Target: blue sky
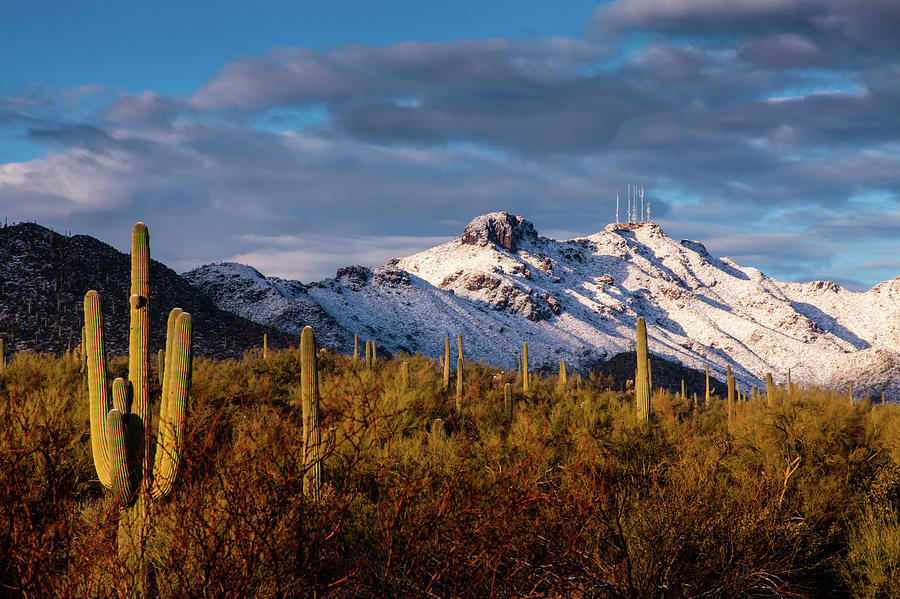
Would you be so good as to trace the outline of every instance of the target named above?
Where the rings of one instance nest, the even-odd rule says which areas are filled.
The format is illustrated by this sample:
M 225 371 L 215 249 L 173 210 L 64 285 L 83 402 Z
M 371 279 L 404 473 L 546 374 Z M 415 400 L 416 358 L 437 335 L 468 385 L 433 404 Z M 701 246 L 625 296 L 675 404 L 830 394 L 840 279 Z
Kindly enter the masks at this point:
M 246 3 L 9 3 L 0 26 L 0 215 L 99 237 L 125 249 L 131 224 L 141 219 L 150 225 L 154 256 L 180 271 L 213 260 L 237 259 L 270 274 L 316 280 L 349 263 L 377 264 L 458 235 L 468 220 L 484 212 L 504 209 L 527 217 L 542 233 L 562 237 L 590 234 L 614 219 L 615 186 L 643 182 L 656 219 L 671 236 L 701 239 L 713 252 L 785 280 L 832 279 L 858 289 L 899 275 L 900 168 L 900 4 L 892 0 L 731 0 L 614 0 L 607 2 L 347 2 L 283 2 L 252 8 Z

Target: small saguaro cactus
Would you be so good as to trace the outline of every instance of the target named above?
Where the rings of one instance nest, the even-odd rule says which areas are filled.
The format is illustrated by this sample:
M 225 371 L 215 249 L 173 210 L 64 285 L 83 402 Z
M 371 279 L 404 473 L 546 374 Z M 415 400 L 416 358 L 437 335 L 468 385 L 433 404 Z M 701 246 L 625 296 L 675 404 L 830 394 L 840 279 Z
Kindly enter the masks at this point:
M 504 386 L 504 402 L 503 406 L 504 412 L 507 422 L 511 422 L 513 415 L 513 409 L 512 386 L 508 381 Z
M 88 291 L 84 300 L 85 334 L 92 454 L 99 481 L 115 495 L 119 503 L 118 552 L 124 570 L 127 595 L 142 597 L 149 593 L 149 576 L 145 549 L 150 527 L 149 502 L 164 498 L 171 492 L 179 467 L 183 443 L 184 419 L 190 384 L 192 349 L 192 324 L 190 315 L 175 307 L 169 314 L 166 341 L 166 367 L 163 383 L 155 458 L 151 464 L 150 448 L 149 369 L 149 236 L 144 223 L 136 223 L 132 232 L 129 361 L 129 380 L 117 379 L 112 384 L 112 410 L 110 406 L 101 304 L 98 291 Z
M 681 399 L 685 401 L 687 400 L 686 388 L 684 379 L 681 379 Z
M 523 342 L 522 364 L 523 386 L 523 391 L 527 392 L 529 388 L 529 379 L 528 356 L 528 347 L 527 342 Z
M 565 361 L 561 360 L 560 362 L 558 384 L 558 388 L 560 391 L 564 391 L 566 387 L 567 381 L 567 374 Z
M 319 428 L 319 401 L 316 344 L 313 329 L 309 326 L 305 326 L 301 334 L 300 356 L 301 366 L 302 430 L 304 464 L 303 487 L 304 494 L 315 500 L 319 498 L 321 486 L 321 446 Z
M 705 398 L 704 402 L 707 407 L 710 401 L 711 395 L 710 383 L 709 374 L 709 367 L 710 366 L 706 365 L 705 374 Z
M 443 389 L 445 390 L 449 389 L 450 367 L 449 357 L 450 355 L 450 341 L 449 336 L 445 338 L 445 350 L 443 358 Z
M 409 361 L 404 360 L 401 365 L 401 369 L 400 373 L 401 377 L 401 390 L 406 391 L 409 386 Z
M 432 422 L 429 438 L 429 444 L 433 450 L 440 450 L 446 439 L 446 435 L 443 418 L 435 418 Z
M 771 373 L 767 373 L 765 379 L 766 384 L 767 404 L 770 408 L 774 403 L 775 391 L 775 387 Z
M 263 338 L 263 358 L 264 360 L 268 360 L 268 350 L 267 335 L 268 334 L 264 333 Z
M 464 361 L 461 355 L 457 360 L 456 381 L 456 408 L 458 413 L 461 412 L 461 403 L 463 392 Z
M 458 352 L 458 356 L 459 358 L 463 358 L 463 346 L 462 335 L 458 333 L 457 338 Z
M 358 334 L 354 334 L 354 346 L 353 361 L 356 362 L 359 360 L 359 341 Z
M 375 340 L 371 340 L 371 348 L 372 368 L 373 366 L 373 369 L 377 362 L 377 349 Z
M 366 344 L 365 348 L 366 354 L 366 370 L 372 370 L 373 364 L 372 347 L 372 343 L 370 340 L 366 340 Z
M 727 385 L 727 419 L 729 430 L 731 426 L 732 414 L 735 402 L 735 378 L 733 377 L 730 365 L 727 365 L 726 375 Z
M 637 370 L 635 382 L 635 392 L 637 413 L 639 420 L 645 423 L 649 423 L 650 411 L 650 386 L 648 366 L 647 347 L 647 337 L 646 324 L 644 318 L 640 317 L 637 320 L 636 330 L 637 354 Z

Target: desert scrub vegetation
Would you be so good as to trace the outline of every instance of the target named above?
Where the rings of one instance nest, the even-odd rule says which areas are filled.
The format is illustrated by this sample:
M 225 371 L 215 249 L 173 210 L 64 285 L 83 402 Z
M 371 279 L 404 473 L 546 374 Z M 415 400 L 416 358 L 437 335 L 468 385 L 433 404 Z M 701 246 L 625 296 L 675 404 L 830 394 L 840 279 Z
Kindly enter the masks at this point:
M 776 389 L 770 405 L 765 396 L 733 405 L 730 426 L 724 397 L 694 407 L 688 399 L 657 389 L 652 392 L 648 422 L 636 410 L 634 393 L 612 392 L 610 381 L 597 375 L 571 376 L 563 386 L 555 373 L 530 372 L 527 392 L 519 375 L 467 360 L 458 408 L 455 383 L 445 389 L 443 369 L 427 356 L 376 357 L 374 364 L 326 352 L 318 352 L 319 430 L 321 438 L 321 490 L 317 497 L 305 492 L 300 350 L 266 348 L 232 361 L 195 358 L 180 472 L 170 496 L 152 505 L 153 525 L 145 552 L 159 597 L 887 597 L 900 595 L 900 414 L 897 405 L 875 405 L 815 388 Z M 0 381 L 0 595 L 14 597 L 119 597 L 126 586 L 116 552 L 117 500 L 101 488 L 92 462 L 87 390 L 79 360 L 25 352 L 11 357 Z M 149 378 L 151 408 L 158 413 L 161 392 L 157 376 Z M 124 360 L 111 360 L 111 376 L 125 369 Z M 509 382 L 511 415 L 503 397 Z

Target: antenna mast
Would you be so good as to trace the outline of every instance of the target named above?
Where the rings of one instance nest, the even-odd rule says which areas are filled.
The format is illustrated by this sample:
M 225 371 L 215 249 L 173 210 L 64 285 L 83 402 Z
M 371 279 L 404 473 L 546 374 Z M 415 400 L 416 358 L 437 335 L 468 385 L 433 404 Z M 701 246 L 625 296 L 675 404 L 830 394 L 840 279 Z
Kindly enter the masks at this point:
M 643 185 L 642 183 L 640 189 L 641 209 L 641 213 L 642 221 L 646 221 L 644 209 L 644 198 L 643 189 Z
M 617 185 L 616 194 L 616 222 L 618 225 L 619 221 L 619 190 Z

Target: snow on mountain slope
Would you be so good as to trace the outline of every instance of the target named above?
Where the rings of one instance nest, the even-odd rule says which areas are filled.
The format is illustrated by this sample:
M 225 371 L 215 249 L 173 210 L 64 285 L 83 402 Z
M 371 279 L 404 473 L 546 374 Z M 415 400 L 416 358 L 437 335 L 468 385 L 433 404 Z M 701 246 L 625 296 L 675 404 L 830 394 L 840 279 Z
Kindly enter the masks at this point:
M 345 351 L 352 346 L 352 333 L 375 340 L 388 351 L 418 351 L 435 356 L 443 351 L 443 337 L 462 333 L 468 357 L 514 368 L 523 341 L 528 341 L 531 365 L 555 369 L 562 358 L 572 367 L 585 369 L 620 352 L 633 350 L 636 318 L 647 319 L 650 351 L 699 370 L 708 365 L 719 378 L 730 363 L 741 383 L 759 386 L 767 371 L 782 383 L 789 367 L 796 381 L 842 386 L 852 379 L 857 389 L 898 396 L 898 351 L 900 347 L 900 317 L 895 307 L 900 299 L 900 278 L 885 282 L 864 293 L 849 291 L 829 282 L 781 283 L 752 268 L 740 267 L 728 259 L 712 257 L 698 241 L 670 239 L 656 223 L 614 224 L 591 236 L 563 242 L 540 236 L 526 219 L 504 213 L 491 213 L 473 219 L 459 238 L 374 269 L 355 266 L 341 269 L 335 278 L 307 285 L 264 277 L 249 267 L 231 264 L 206 266 L 185 275 L 223 307 L 262 324 L 289 327 L 283 314 L 300 306 L 311 322 L 321 318 L 335 332 L 333 346 Z M 233 281 L 228 289 L 221 287 L 224 279 Z

